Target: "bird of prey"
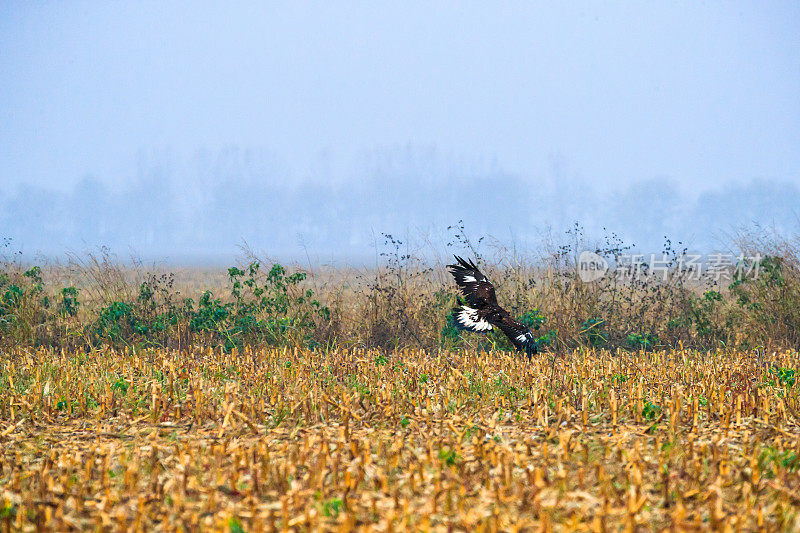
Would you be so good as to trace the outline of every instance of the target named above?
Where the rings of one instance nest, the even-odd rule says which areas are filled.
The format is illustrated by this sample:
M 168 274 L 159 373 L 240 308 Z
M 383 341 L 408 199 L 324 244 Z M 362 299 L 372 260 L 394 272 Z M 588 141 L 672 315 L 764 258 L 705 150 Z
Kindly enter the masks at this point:
M 494 287 L 471 260 L 467 262 L 463 258 L 456 256 L 457 264 L 447 265 L 466 303 L 453 309 L 453 318 L 458 327 L 469 331 L 485 333 L 496 327 L 502 331 L 519 351 L 525 353 L 529 360 L 533 354 L 538 353 L 538 348 L 534 337 L 530 329 L 525 325 L 514 319 L 508 312 L 498 305 Z

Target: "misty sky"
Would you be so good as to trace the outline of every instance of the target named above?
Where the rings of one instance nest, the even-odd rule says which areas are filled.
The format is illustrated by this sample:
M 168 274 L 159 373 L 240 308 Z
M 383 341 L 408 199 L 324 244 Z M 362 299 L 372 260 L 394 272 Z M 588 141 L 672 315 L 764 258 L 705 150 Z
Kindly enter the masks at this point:
M 714 230 L 756 221 L 796 230 L 800 191 L 800 2 L 654 3 L 420 3 L 40 2 L 3 2 L 0 11 L 0 227 L 25 246 L 57 253 L 65 248 L 108 243 L 141 250 L 228 250 L 243 239 L 289 254 L 297 252 L 297 236 L 321 248 L 362 251 L 371 233 L 470 220 L 477 232 L 535 237 L 534 226 L 571 224 L 571 217 L 590 225 L 609 225 L 642 241 L 669 229 L 701 241 L 698 215 Z M 271 237 L 263 232 L 281 216 L 288 236 Z M 129 209 L 141 232 L 110 219 Z M 665 213 L 645 230 L 633 209 L 649 217 Z

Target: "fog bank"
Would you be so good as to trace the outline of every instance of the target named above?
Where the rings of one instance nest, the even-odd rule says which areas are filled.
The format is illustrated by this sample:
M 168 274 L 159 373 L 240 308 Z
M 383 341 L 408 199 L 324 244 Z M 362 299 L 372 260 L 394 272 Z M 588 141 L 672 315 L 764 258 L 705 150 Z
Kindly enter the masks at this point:
M 796 184 L 757 179 L 696 193 L 679 187 L 673 178 L 645 177 L 617 190 L 595 185 L 590 176 L 576 176 L 564 162 L 550 164 L 551 170 L 540 177 L 508 173 L 499 162 L 457 161 L 430 148 L 407 148 L 374 150 L 340 175 L 321 162 L 317 174 L 295 177 L 267 151 L 231 148 L 217 152 L 201 151 L 185 159 L 165 153 L 142 155 L 128 180 L 87 176 L 69 191 L 25 185 L 0 189 L 0 237 L 12 238 L 15 246 L 27 253 L 60 256 L 69 251 L 81 252 L 105 245 L 117 253 L 181 263 L 223 262 L 236 255 L 243 243 L 262 253 L 279 258 L 359 263 L 375 259 L 375 245 L 384 243 L 381 234 L 430 236 L 432 245 L 444 247 L 453 234 L 446 229 L 462 219 L 472 238 L 491 237 L 524 251 L 535 251 L 547 236 L 558 236 L 578 222 L 590 239 L 612 231 L 644 252 L 659 251 L 665 235 L 699 252 L 723 248 L 736 229 L 761 225 L 789 235 L 800 229 L 800 189 Z

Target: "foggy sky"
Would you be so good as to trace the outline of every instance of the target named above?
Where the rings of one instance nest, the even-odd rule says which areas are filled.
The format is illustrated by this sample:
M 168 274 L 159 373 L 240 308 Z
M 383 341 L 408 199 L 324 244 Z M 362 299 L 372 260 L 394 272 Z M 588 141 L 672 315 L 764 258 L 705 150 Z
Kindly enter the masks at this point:
M 39 3 L 2 3 L 0 17 L 0 237 L 10 236 L 27 250 L 58 254 L 67 249 L 106 244 L 147 254 L 228 254 L 242 239 L 280 255 L 300 254 L 306 248 L 343 257 L 367 254 L 374 234 L 418 228 L 443 228 L 463 218 L 475 231 L 534 244 L 548 225 L 560 231 L 578 220 L 595 231 L 607 226 L 643 246 L 655 247 L 665 232 L 705 248 L 735 225 L 771 224 L 791 232 L 798 229 L 800 173 L 800 3 L 645 4 L 329 3 Z

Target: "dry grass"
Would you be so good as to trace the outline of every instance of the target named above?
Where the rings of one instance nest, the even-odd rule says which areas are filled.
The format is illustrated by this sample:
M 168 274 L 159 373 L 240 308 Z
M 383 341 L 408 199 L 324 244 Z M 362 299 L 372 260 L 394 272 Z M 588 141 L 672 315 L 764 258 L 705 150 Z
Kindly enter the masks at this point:
M 683 250 L 666 240 L 662 258 L 664 271 L 641 269 L 636 276 L 608 275 L 594 282 L 582 282 L 577 265 L 580 250 L 595 250 L 612 264 L 621 265 L 630 249 L 614 233 L 597 243 L 586 242 L 578 225 L 568 233 L 568 241 L 545 241 L 539 252 L 520 253 L 514 248 L 473 246 L 460 226 L 456 228 L 456 241 L 443 246 L 409 244 L 386 234 L 384 244 L 377 244 L 375 266 L 358 268 L 341 265 L 290 264 L 283 268 L 243 247 L 237 268 L 192 268 L 124 261 L 106 249 L 70 257 L 65 264 L 30 265 L 21 255 L 0 256 L 0 348 L 48 346 L 66 350 L 107 345 L 180 349 L 193 345 L 260 347 L 264 345 L 332 349 L 374 348 L 389 352 L 399 349 L 512 349 L 505 337 L 490 332 L 486 337 L 460 334 L 448 317 L 457 300 L 457 289 L 445 265 L 453 259 L 442 250 L 457 252 L 477 261 L 496 288 L 499 302 L 513 315 L 533 327 L 541 349 L 557 353 L 585 348 L 626 350 L 691 348 L 706 351 L 734 347 L 745 351 L 758 348 L 769 352 L 800 348 L 800 238 L 784 238 L 765 230 L 739 234 L 731 239 L 731 259 L 743 255 L 737 272 L 732 263 L 722 272 L 711 272 L 709 263 L 701 273 L 685 268 Z
M 443 530 L 682 530 L 790 530 L 800 528 L 799 392 L 770 369 L 798 367 L 798 353 L 694 352 L 683 350 L 635 354 L 577 351 L 553 362 L 545 356 L 529 364 L 509 353 L 399 351 L 390 355 L 357 349 L 324 353 L 285 349 L 264 349 L 225 354 L 218 351 L 168 352 L 94 351 L 86 354 L 18 349 L 0 359 L 0 527 L 10 530 L 128 529 L 133 530 Z

